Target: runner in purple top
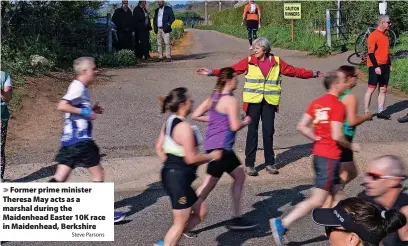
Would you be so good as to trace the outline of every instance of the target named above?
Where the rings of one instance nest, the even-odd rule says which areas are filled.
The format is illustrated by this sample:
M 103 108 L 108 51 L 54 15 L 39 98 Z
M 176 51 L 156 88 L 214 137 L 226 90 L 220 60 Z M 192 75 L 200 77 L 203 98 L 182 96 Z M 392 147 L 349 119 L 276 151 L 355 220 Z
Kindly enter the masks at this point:
M 233 213 L 233 219 L 228 223 L 227 228 L 232 229 L 250 229 L 257 225 L 245 220 L 242 216 L 240 209 L 240 204 L 245 176 L 244 169 L 240 161 L 233 151 L 233 144 L 234 146 L 236 132 L 247 126 L 251 120 L 249 116 L 245 117 L 242 123 L 240 120 L 239 111 L 239 101 L 231 94 L 237 87 L 237 76 L 234 70 L 230 67 L 221 69 L 217 82 L 216 87 L 211 97 L 207 98 L 192 114 L 192 119 L 199 121 L 208 122 L 208 127 L 205 136 L 205 141 L 204 146 L 206 151 L 210 152 L 217 149 L 223 149 L 223 155 L 221 159 L 217 161 L 213 161 L 208 164 L 206 177 L 202 185 L 197 189 L 197 193 L 203 201 L 205 200 L 218 182 L 224 172 L 228 173 L 234 180 L 232 187 Z M 191 235 L 188 229 L 185 236 Z M 204 207 L 205 203 L 202 203 L 202 207 Z M 186 228 L 191 230 L 193 228 Z
M 228 114 L 219 112 L 214 108 L 218 101 L 225 96 L 233 97 L 232 93 L 221 94 L 217 92 L 214 92 L 211 99 L 211 104 L 208 110 L 208 118 L 209 116 L 208 127 L 205 136 L 205 140 L 204 147 L 207 152 L 214 149 L 222 149 L 232 151 L 233 146 L 235 142 L 236 132 L 232 131 L 230 127 L 229 119 Z M 207 102 L 205 102 L 205 106 L 207 106 Z

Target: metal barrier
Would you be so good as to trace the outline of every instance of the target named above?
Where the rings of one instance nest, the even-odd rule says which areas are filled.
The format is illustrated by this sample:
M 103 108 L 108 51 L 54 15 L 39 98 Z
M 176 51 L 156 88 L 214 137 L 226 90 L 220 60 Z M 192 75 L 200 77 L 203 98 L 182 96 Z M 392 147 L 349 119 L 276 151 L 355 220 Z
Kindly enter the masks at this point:
M 348 32 L 346 22 L 347 24 L 347 19 L 345 15 L 342 13 L 344 13 L 343 9 L 339 8 L 335 9 L 326 9 L 326 27 L 327 47 L 332 48 L 345 47 L 347 43 L 348 39 Z

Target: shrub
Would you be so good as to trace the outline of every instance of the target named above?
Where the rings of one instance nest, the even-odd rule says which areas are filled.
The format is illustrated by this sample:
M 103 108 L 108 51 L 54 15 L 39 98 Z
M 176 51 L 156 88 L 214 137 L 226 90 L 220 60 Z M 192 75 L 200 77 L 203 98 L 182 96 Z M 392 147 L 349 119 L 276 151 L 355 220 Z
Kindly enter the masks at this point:
M 125 49 L 123 50 L 121 50 L 115 53 L 115 56 L 118 62 L 121 66 L 128 66 L 136 64 L 136 57 L 134 53 L 134 51 Z
M 137 59 L 134 53 L 134 51 L 125 49 L 112 53 L 101 54 L 96 56 L 96 62 L 98 67 L 119 67 L 135 65 L 137 63 Z

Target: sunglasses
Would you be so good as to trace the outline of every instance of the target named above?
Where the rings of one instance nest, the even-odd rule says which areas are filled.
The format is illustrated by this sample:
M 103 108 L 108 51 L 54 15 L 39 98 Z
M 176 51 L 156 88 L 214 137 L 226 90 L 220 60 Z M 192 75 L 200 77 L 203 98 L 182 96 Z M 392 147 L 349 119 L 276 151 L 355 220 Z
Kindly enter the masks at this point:
M 397 178 L 401 178 L 402 180 L 402 177 L 392 176 L 382 175 L 374 173 L 368 172 L 364 174 L 366 175 L 364 176 L 369 177 L 374 180 L 385 179 Z
M 325 226 L 325 230 L 326 236 L 328 239 L 330 236 L 331 232 L 335 231 L 347 233 L 349 233 L 351 232 L 344 229 L 341 229 L 329 226 Z

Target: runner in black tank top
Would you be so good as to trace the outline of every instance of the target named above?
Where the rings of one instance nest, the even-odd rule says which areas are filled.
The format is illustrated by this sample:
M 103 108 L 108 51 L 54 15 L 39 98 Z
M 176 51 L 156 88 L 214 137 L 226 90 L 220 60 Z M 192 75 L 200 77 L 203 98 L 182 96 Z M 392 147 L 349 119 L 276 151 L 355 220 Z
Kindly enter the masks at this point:
M 367 168 L 364 179 L 365 191 L 364 197 L 365 196 L 372 200 L 381 207 L 386 210 L 395 209 L 401 212 L 408 220 L 408 195 L 403 192 L 403 182 L 406 178 L 405 165 L 400 157 L 390 155 L 386 155 L 378 157 L 371 161 Z M 408 225 L 405 226 L 394 233 L 389 234 L 383 241 L 385 246 L 397 246 L 408 245 Z
M 164 163 L 161 174 L 163 186 L 170 198 L 172 204 L 173 224 L 167 233 L 164 239 L 156 243 L 155 246 L 170 245 L 177 245 L 181 236 L 187 227 L 193 227 L 199 223 L 204 217 L 199 209 L 202 203 L 191 186 L 192 183 L 196 177 L 196 167 L 211 161 L 220 159 L 222 155 L 221 151 L 215 151 L 208 154 L 200 154 L 197 150 L 197 146 L 202 141 L 198 141 L 200 138 L 195 128 L 185 121 L 185 117 L 191 112 L 192 102 L 186 88 L 176 88 L 170 92 L 162 102 L 162 114 L 169 110 L 173 113 L 162 127 L 160 134 L 156 142 L 156 152 L 159 157 Z

